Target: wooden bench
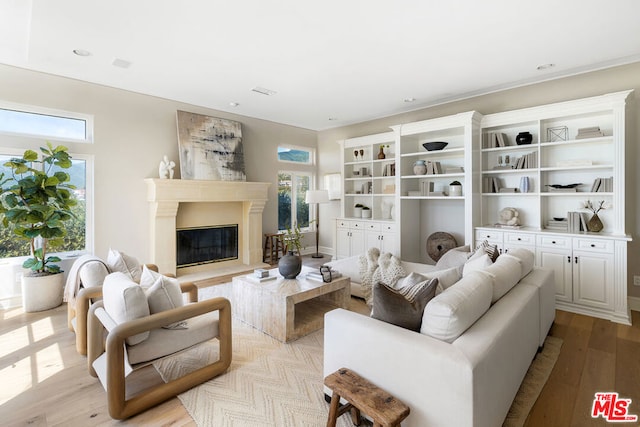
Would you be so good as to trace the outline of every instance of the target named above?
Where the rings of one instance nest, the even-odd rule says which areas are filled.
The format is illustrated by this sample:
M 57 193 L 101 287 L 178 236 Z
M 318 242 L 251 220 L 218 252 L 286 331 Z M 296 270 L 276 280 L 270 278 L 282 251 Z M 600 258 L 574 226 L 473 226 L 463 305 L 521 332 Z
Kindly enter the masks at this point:
M 327 427 L 335 427 L 337 418 L 350 410 L 353 424 L 359 426 L 361 421 L 360 416 L 360 410 L 374 420 L 373 427 L 397 427 L 410 414 L 410 408 L 393 396 L 347 368 L 341 368 L 324 379 L 324 384 L 333 391 Z M 345 399 L 348 403 L 340 407 L 340 398 Z

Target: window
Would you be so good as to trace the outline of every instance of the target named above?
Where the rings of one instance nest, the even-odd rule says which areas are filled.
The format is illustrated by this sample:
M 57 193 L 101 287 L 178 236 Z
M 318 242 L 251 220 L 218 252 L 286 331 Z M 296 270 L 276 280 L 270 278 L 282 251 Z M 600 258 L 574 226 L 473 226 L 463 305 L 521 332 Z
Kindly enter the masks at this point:
M 83 114 L 52 110 L 41 107 L 26 106 L 4 102 L 0 102 L 0 132 L 12 134 L 50 138 L 59 141 L 87 142 L 91 143 L 93 139 L 93 121 L 91 116 Z
M 314 164 L 315 150 L 310 148 L 291 146 L 278 146 L 277 152 L 279 161 L 284 162 L 303 164 L 311 165 Z
M 64 171 L 70 175 L 70 183 L 75 186 L 74 193 L 78 202 L 72 211 L 77 217 L 67 225 L 67 234 L 64 245 L 60 247 L 50 248 L 54 252 L 75 252 L 87 250 L 91 251 L 93 247 L 92 234 L 92 194 L 93 160 L 92 156 L 71 153 L 72 161 L 72 166 Z M 0 226 L 0 258 L 29 256 L 29 248 L 26 242 L 17 238 L 10 229 Z M 4 172 L 6 176 L 11 170 L 3 166 L 5 162 L 14 157 L 21 157 L 22 152 L 11 152 L 7 149 L 2 151 L 7 154 L 0 154 L 0 172 Z
M 305 201 L 306 192 L 311 188 L 312 177 L 311 173 L 301 172 L 294 172 L 280 171 L 278 174 L 278 230 L 282 231 L 292 227 L 292 222 L 297 225 L 302 229 L 308 229 L 312 218 L 310 218 L 309 206 Z

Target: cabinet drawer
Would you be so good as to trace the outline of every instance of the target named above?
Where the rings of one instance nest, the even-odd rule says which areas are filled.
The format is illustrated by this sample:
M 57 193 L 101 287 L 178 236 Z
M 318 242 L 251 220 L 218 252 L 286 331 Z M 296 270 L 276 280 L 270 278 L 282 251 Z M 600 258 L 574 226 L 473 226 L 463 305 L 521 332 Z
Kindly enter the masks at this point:
M 379 223 L 373 222 L 369 222 L 365 224 L 364 223 L 366 231 L 380 231 L 381 229 L 381 224 Z
M 336 226 L 339 228 L 350 228 L 350 225 L 351 221 L 339 219 L 338 218 Z
M 384 232 L 396 232 L 397 230 L 396 224 L 390 223 L 381 223 L 381 231 Z
M 536 245 L 539 247 L 552 248 L 556 248 L 571 249 L 571 240 L 569 237 L 554 235 L 538 235 L 537 238 Z
M 367 223 L 363 221 L 350 221 L 350 228 L 353 229 L 360 229 L 364 230 L 367 229 Z
M 573 249 L 577 249 L 587 251 L 613 253 L 614 251 L 614 241 L 610 240 L 596 239 L 576 238 L 573 242 Z
M 506 233 L 504 239 L 505 244 L 514 244 L 527 245 L 534 246 L 536 242 L 535 235 L 526 233 Z
M 503 232 L 499 231 L 489 230 L 476 230 L 476 244 L 480 243 L 485 240 L 493 242 L 501 242 L 503 238 Z

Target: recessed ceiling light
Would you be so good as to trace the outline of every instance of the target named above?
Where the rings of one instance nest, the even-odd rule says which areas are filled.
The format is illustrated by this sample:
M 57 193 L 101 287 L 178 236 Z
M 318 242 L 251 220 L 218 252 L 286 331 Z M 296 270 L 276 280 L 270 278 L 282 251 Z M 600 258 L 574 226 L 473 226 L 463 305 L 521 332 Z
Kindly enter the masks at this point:
M 124 68 L 125 69 L 130 67 L 132 63 L 129 61 L 124 60 L 119 58 L 115 58 L 112 63 L 112 65 L 120 68 Z
M 548 69 L 556 66 L 552 63 L 548 63 L 546 64 L 545 64 L 537 66 L 536 70 L 543 70 Z
M 407 97 L 406 99 L 405 97 L 403 101 L 406 103 L 410 103 L 415 101 L 417 99 L 412 97 Z
M 91 52 L 81 49 L 74 49 L 73 52 L 75 55 L 84 57 L 91 56 Z
M 261 87 L 255 87 L 251 90 L 253 91 L 261 94 L 270 96 L 276 94 L 277 92 L 273 90 L 268 89 Z
M 232 107 L 238 107 L 240 104 L 236 102 L 231 102 L 228 104 Z

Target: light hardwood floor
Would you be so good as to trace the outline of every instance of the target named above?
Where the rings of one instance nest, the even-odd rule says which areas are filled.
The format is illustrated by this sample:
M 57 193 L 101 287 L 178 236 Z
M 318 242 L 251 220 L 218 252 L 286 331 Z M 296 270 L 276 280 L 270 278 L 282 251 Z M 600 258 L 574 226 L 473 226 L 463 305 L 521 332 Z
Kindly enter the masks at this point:
M 44 312 L 27 314 L 18 309 L 0 311 L 0 426 L 58 426 L 167 425 L 176 426 L 195 425 L 176 397 L 157 407 L 124 422 L 111 421 L 106 409 L 106 394 L 97 380 L 87 374 L 86 358 L 75 353 L 74 336 L 66 327 L 66 305 Z M 605 425 L 604 419 L 592 420 L 590 414 L 594 393 L 598 391 L 617 391 L 621 397 L 633 399 L 629 412 L 640 415 L 640 313 L 633 312 L 633 326 L 625 326 L 590 317 L 558 311 L 550 334 L 564 339 L 560 356 L 548 382 L 544 388 L 527 421 L 526 427 L 551 426 L 574 426 Z M 142 382 L 158 380 L 152 367 L 143 374 Z

